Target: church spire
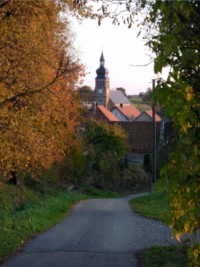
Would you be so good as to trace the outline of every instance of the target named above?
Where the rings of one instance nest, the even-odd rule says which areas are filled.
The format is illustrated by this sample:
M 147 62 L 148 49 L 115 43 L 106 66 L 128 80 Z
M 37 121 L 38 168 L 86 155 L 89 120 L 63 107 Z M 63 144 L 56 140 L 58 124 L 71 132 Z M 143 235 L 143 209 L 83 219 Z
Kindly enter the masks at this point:
M 102 52 L 100 59 L 100 66 L 104 66 L 105 62 L 103 51 Z
M 103 51 L 102 51 L 100 59 L 100 67 L 96 70 L 97 76 L 96 78 L 99 79 L 103 79 L 108 78 L 108 74 L 109 72 L 105 67 L 105 61 Z

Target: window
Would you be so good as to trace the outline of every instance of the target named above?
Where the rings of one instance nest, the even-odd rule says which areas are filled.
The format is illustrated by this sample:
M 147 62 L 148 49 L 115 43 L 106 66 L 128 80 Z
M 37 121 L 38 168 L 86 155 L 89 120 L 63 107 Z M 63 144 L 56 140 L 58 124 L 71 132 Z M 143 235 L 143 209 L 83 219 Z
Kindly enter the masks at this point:
M 102 89 L 98 89 L 98 93 L 101 94 L 103 90 Z

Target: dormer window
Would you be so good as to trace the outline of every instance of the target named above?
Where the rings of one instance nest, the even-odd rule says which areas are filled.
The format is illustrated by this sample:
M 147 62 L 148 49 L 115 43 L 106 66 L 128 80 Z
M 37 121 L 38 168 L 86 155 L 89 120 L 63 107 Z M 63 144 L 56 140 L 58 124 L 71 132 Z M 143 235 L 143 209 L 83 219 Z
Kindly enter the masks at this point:
M 98 89 L 98 93 L 101 94 L 102 94 L 103 90 L 102 89 Z

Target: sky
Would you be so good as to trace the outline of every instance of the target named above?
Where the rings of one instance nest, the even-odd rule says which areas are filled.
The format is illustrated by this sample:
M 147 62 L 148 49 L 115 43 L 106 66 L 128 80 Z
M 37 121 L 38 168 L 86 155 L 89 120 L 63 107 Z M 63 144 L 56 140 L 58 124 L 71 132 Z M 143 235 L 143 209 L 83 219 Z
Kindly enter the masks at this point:
M 153 70 L 153 63 L 147 66 L 141 67 L 135 67 L 135 65 L 144 65 L 152 61 L 149 49 L 145 46 L 145 42 L 141 37 L 137 37 L 139 30 L 135 25 L 128 29 L 127 25 L 121 25 L 119 26 L 113 25 L 110 19 L 104 19 L 99 27 L 97 21 L 98 20 L 85 19 L 83 22 L 79 23 L 75 20 L 72 21 L 72 30 L 75 36 L 74 44 L 78 51 L 78 55 L 81 61 L 86 67 L 87 76 L 84 79 L 83 85 L 90 85 L 94 90 L 95 84 L 96 70 L 98 69 L 100 64 L 99 60 L 103 50 L 105 61 L 105 67 L 109 70 L 110 86 L 111 90 L 120 87 L 125 88 L 128 95 L 135 95 L 141 92 L 146 92 L 147 88 L 152 87 L 152 80 L 155 76 Z

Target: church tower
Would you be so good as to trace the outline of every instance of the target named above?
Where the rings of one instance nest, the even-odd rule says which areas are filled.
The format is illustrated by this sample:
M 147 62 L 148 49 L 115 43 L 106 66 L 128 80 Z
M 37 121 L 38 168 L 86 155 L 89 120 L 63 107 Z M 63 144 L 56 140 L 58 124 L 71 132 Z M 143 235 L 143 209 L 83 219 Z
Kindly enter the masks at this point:
M 97 104 L 105 106 L 108 110 L 109 106 L 110 88 L 110 83 L 108 75 L 109 71 L 105 68 L 105 61 L 103 53 L 103 51 L 100 58 L 100 67 L 96 70 L 97 76 L 95 79 L 95 99 Z

